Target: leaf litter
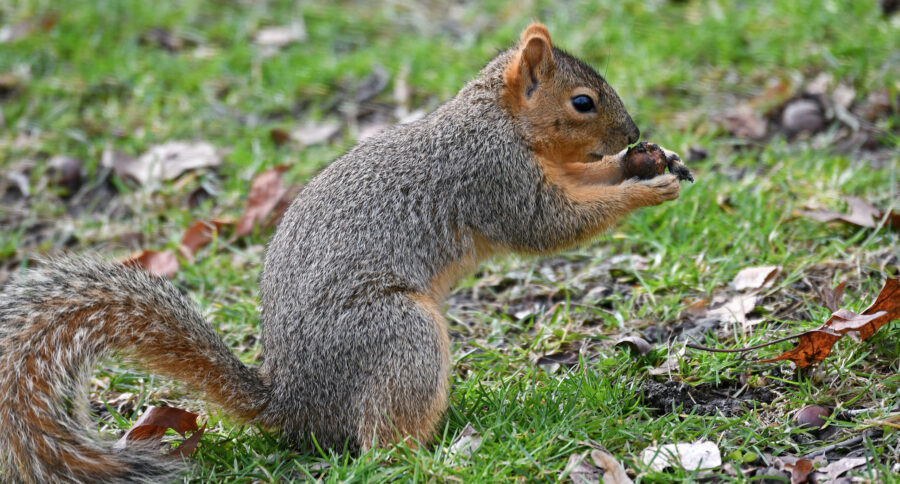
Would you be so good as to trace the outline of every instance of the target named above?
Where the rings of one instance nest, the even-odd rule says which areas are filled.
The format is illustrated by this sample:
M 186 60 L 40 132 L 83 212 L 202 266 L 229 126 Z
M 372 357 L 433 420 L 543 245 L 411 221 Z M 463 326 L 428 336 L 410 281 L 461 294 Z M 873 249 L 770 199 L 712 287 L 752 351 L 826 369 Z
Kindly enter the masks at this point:
M 757 361 L 761 363 L 773 362 L 787 359 L 794 362 L 798 368 L 805 368 L 820 362 L 828 356 L 834 344 L 845 335 L 849 333 L 857 334 L 861 340 L 867 339 L 881 327 L 893 320 L 900 319 L 900 282 L 896 279 L 888 278 L 875 301 L 861 315 L 844 309 L 838 309 L 823 325 L 818 328 L 749 347 L 733 349 L 717 349 L 689 343 L 687 347 L 706 351 L 721 352 L 744 352 L 754 350 L 788 340 L 799 339 L 796 347 L 775 357 Z

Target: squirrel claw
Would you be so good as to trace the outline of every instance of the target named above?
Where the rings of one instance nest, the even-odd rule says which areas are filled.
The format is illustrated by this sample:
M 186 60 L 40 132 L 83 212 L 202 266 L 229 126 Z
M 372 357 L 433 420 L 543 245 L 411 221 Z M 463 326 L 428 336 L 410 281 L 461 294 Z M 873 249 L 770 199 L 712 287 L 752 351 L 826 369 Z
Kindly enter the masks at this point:
M 691 172 L 684 164 L 680 158 L 676 153 L 664 149 L 666 157 L 666 162 L 669 172 L 675 175 L 680 181 L 686 180 L 694 183 L 694 178 Z

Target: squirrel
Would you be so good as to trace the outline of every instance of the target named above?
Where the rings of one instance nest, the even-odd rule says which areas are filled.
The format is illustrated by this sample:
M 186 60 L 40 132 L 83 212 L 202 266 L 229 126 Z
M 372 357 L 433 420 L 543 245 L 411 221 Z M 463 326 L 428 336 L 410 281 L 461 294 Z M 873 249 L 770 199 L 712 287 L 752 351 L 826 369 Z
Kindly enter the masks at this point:
M 135 482 L 169 478 L 185 464 L 151 453 L 114 449 L 87 430 L 85 385 L 96 360 L 111 353 L 122 354 L 151 372 L 179 381 L 237 420 L 277 431 L 288 444 L 303 448 L 314 439 L 320 446 L 360 451 L 399 442 L 426 446 L 448 407 L 450 358 L 448 329 L 441 306 L 455 282 L 485 258 L 504 253 L 547 254 L 585 242 L 633 210 L 678 198 L 680 178 L 668 172 L 648 179 L 626 178 L 623 166 L 626 150 L 641 134 L 615 91 L 590 66 L 552 45 L 547 27 L 533 22 L 513 47 L 498 54 L 457 95 L 417 122 L 397 125 L 357 144 L 314 177 L 290 205 L 268 245 L 260 281 L 263 361 L 260 367 L 245 365 L 230 351 L 193 303 L 169 282 L 136 269 L 91 258 L 55 259 L 10 279 L 0 297 L 0 474 L 6 482 Z M 679 161 L 674 153 L 666 151 L 667 162 Z

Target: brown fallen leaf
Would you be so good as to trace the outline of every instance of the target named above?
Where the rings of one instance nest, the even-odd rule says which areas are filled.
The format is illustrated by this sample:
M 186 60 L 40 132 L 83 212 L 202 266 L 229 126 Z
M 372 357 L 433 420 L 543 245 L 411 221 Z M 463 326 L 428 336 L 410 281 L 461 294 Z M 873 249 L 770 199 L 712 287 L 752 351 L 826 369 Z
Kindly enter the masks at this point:
M 886 323 L 900 318 L 900 280 L 888 278 L 875 301 L 861 314 L 869 315 L 884 311 L 886 314 L 877 319 L 870 322 L 858 330 L 861 339 L 865 340 Z
M 200 415 L 173 407 L 163 407 L 151 406 L 138 420 L 120 440 L 143 440 L 160 437 L 170 428 L 183 436 L 188 431 L 198 431 L 196 420 Z
M 602 476 L 602 482 L 605 484 L 630 484 L 633 482 L 628 476 L 624 468 L 618 460 L 612 455 L 607 452 L 597 449 L 591 451 L 591 458 L 596 466 L 600 469 Z
M 174 252 L 167 250 L 160 252 L 149 250 L 145 250 L 140 253 L 127 259 L 122 261 L 122 264 L 129 267 L 141 268 L 155 276 L 169 278 L 173 277 L 179 268 L 179 263 Z
M 825 483 L 833 481 L 848 471 L 868 463 L 868 457 L 846 457 L 830 463 L 826 466 L 817 470 L 813 475 L 817 483 Z
M 762 140 L 766 137 L 767 131 L 767 125 L 765 120 L 757 114 L 753 108 L 748 105 L 741 105 L 728 111 L 720 116 L 720 120 L 726 130 L 736 137 L 758 141 Z
M 846 284 L 846 282 L 839 283 L 839 285 L 832 289 L 825 287 L 821 289 L 822 299 L 823 297 L 823 304 L 832 312 L 836 311 L 840 308 L 841 302 Z
M 130 178 L 142 185 L 146 185 L 152 181 L 164 181 L 174 179 L 186 171 L 206 167 L 215 167 L 221 165 L 221 156 L 212 144 L 205 142 L 193 142 L 171 141 L 152 147 L 137 159 L 120 152 L 114 152 L 108 149 L 104 153 L 101 159 L 101 164 L 112 169 L 119 177 Z
M 780 266 L 774 265 L 748 267 L 739 271 L 732 282 L 734 289 L 740 291 L 749 289 L 752 290 L 760 289 L 771 285 L 775 280 L 782 269 Z
M 647 354 L 652 348 L 650 344 L 643 338 L 634 336 L 628 336 L 620 339 L 615 343 L 614 347 L 626 347 L 634 354 L 643 356 Z
M 55 12 L 50 12 L 40 17 L 24 20 L 15 24 L 0 26 L 0 44 L 15 42 L 39 30 L 48 31 L 56 24 L 59 15 Z
M 705 315 L 707 306 L 709 302 L 707 299 L 701 299 L 689 303 L 685 302 L 686 306 L 683 311 L 684 315 L 690 318 L 699 318 Z
M 200 441 L 206 430 L 206 425 L 193 432 L 191 436 L 183 440 L 181 444 L 170 452 L 168 455 L 186 458 L 192 455 Z
M 886 225 L 891 228 L 896 229 L 900 229 L 900 214 L 896 213 L 892 210 L 891 212 L 886 214 L 876 207 L 863 199 L 856 197 L 844 197 L 850 209 L 850 213 L 844 213 L 827 210 L 813 210 L 809 211 L 803 210 L 797 211 L 801 215 L 822 222 L 841 221 L 849 224 L 867 228 L 877 228 L 883 216 L 888 215 Z
M 462 458 L 466 459 L 472 456 L 476 450 L 480 447 L 483 438 L 479 432 L 468 422 L 464 428 L 451 444 L 448 450 L 448 454 L 456 458 Z
M 577 352 L 565 351 L 555 353 L 541 356 L 536 362 L 535 364 L 549 374 L 553 374 L 561 368 L 559 367 L 571 368 L 579 363 L 579 355 Z
M 558 479 L 561 480 L 564 476 L 568 476 L 569 480 L 574 484 L 595 484 L 599 483 L 600 475 L 600 469 L 591 464 L 587 460 L 586 452 L 579 454 L 571 454 L 565 467 Z
M 745 352 L 761 348 L 792 339 L 799 339 L 795 347 L 774 358 L 757 360 L 758 363 L 765 363 L 788 359 L 794 362 L 798 368 L 804 368 L 822 361 L 830 352 L 835 342 L 848 333 L 853 332 L 857 333 L 862 341 L 869 338 L 883 325 L 900 318 L 900 280 L 888 278 L 875 301 L 860 315 L 847 310 L 840 309 L 832 314 L 831 318 L 818 328 L 749 347 L 730 349 L 716 349 L 690 343 L 685 347 L 713 352 Z
M 337 135 L 341 129 L 341 125 L 336 121 L 323 121 L 316 123 L 309 122 L 296 128 L 290 134 L 290 139 L 294 139 L 304 146 L 310 146 L 326 142 Z
M 841 309 L 833 313 L 832 317 L 819 328 L 798 334 L 799 340 L 796 347 L 783 353 L 777 357 L 759 361 L 762 363 L 790 359 L 800 368 L 805 368 L 821 361 L 828 356 L 835 342 L 849 332 L 857 332 L 863 341 L 876 332 L 880 327 L 895 319 L 900 319 L 900 280 L 888 278 L 875 301 L 861 315 Z
M 189 430 L 194 432 L 192 436 L 183 440 L 181 445 L 171 451 L 169 455 L 186 457 L 191 454 L 205 431 L 205 427 L 198 428 L 197 421 L 198 415 L 175 407 L 163 407 L 151 406 L 117 442 L 115 446 L 119 449 L 129 447 L 129 442 L 140 441 L 160 441 L 168 429 L 172 429 L 184 438 Z
M 765 363 L 788 359 L 794 362 L 798 368 L 805 368 L 821 361 L 828 356 L 835 342 L 843 336 L 828 329 L 817 329 L 802 333 L 798 336 L 799 340 L 795 348 L 787 351 L 776 357 L 758 361 L 761 363 Z
M 251 187 L 245 211 L 237 223 L 235 233 L 239 236 L 245 236 L 251 233 L 256 225 L 264 221 L 275 209 L 287 191 L 283 185 L 281 174 L 289 167 L 285 165 L 279 165 L 256 176 L 251 183 Z
M 270 129 L 270 137 L 273 142 L 276 146 L 281 146 L 285 144 L 291 140 L 291 135 L 286 131 L 276 128 Z
M 287 189 L 275 206 L 272 210 L 267 222 L 265 223 L 265 227 L 274 227 L 280 220 L 292 202 L 304 187 L 295 185 Z
M 808 479 L 814 468 L 812 460 L 800 458 L 793 462 L 784 462 L 784 469 L 789 471 L 791 474 L 791 484 L 800 484 L 808 482 Z
M 759 297 L 754 293 L 743 295 L 736 295 L 724 304 L 707 312 L 707 317 L 715 317 L 724 322 L 732 322 L 746 326 L 748 322 L 747 315 L 755 309 Z
M 207 221 L 197 221 L 186 231 L 182 238 L 178 248 L 180 253 L 187 259 L 191 259 L 197 251 L 211 242 L 214 235 L 223 228 L 234 224 L 232 220 L 215 219 Z

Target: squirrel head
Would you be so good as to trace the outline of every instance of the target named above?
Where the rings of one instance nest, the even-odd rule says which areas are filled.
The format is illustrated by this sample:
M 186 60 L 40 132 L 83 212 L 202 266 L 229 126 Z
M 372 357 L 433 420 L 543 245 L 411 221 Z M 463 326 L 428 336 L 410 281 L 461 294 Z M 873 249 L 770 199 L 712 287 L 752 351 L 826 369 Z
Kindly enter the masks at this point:
M 620 151 L 639 139 L 640 132 L 617 94 L 599 74 L 583 62 L 552 46 L 549 32 L 543 24 L 533 23 L 524 30 L 504 71 L 503 103 L 510 112 L 520 133 L 536 154 L 545 161 L 559 163 L 590 162 Z

